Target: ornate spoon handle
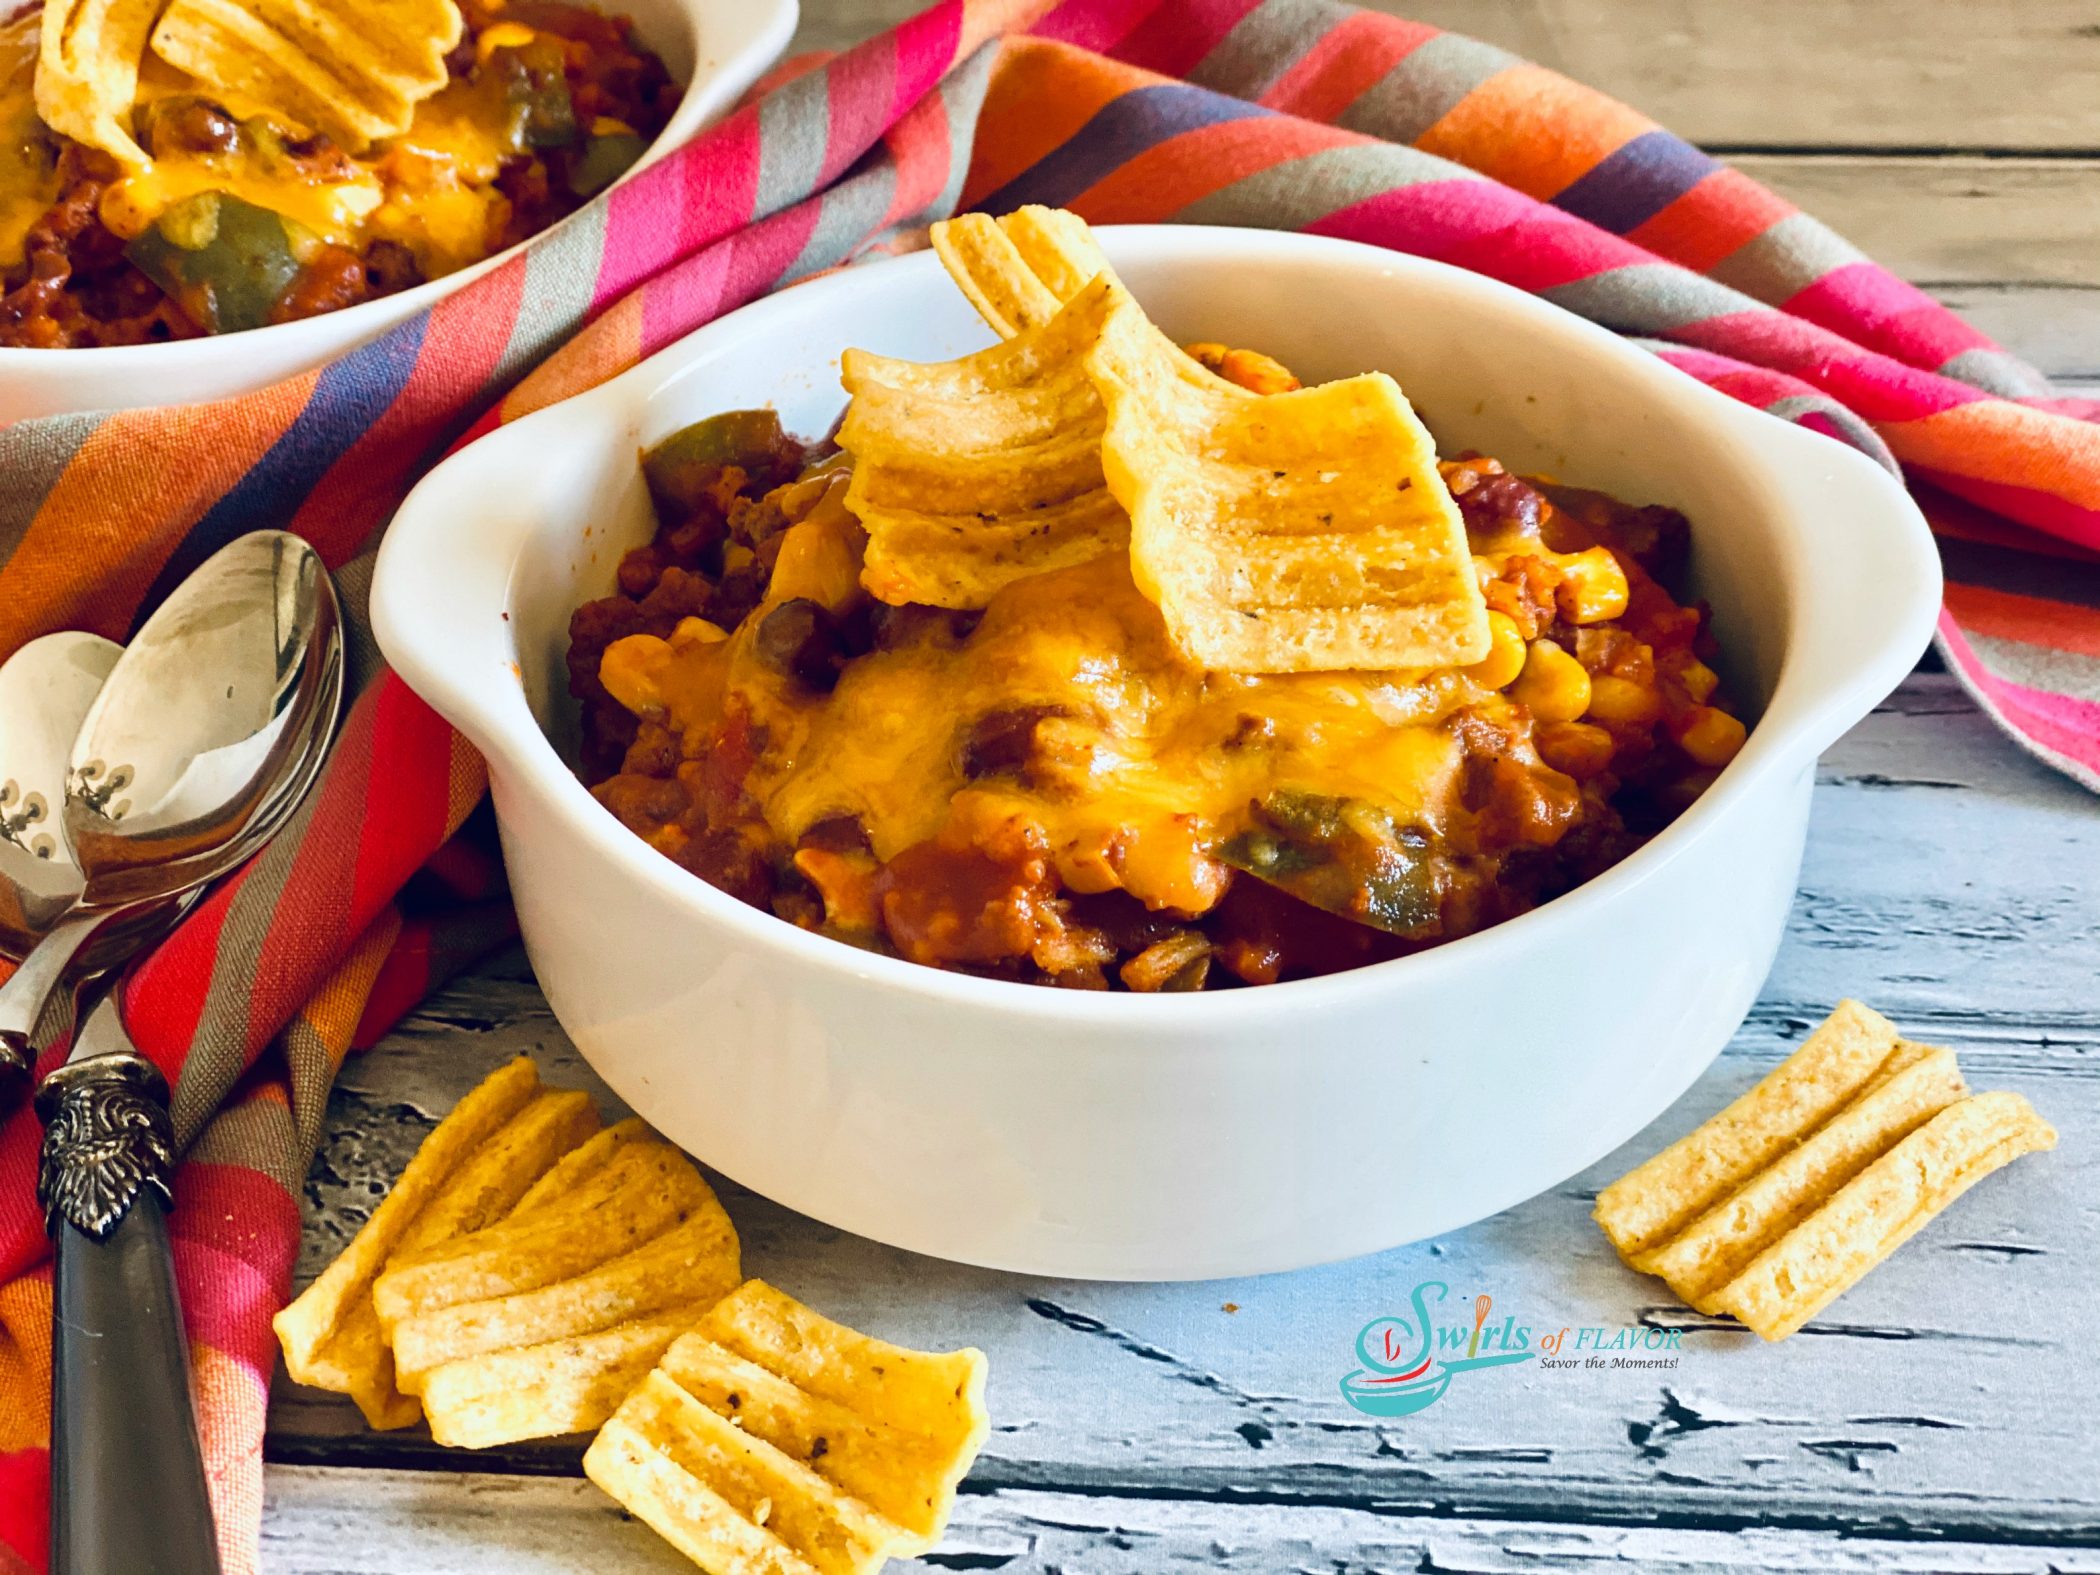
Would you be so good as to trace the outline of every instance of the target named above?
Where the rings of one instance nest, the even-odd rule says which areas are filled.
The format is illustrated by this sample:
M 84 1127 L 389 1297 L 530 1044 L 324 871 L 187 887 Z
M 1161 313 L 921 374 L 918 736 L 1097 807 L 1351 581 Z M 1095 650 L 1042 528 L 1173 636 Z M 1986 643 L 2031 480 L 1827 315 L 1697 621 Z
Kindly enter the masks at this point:
M 84 1057 L 53 1072 L 36 1096 L 46 1130 L 37 1183 L 55 1248 L 51 1575 L 220 1575 L 166 1224 L 173 1149 L 165 1080 L 143 1056 L 119 1052 Z

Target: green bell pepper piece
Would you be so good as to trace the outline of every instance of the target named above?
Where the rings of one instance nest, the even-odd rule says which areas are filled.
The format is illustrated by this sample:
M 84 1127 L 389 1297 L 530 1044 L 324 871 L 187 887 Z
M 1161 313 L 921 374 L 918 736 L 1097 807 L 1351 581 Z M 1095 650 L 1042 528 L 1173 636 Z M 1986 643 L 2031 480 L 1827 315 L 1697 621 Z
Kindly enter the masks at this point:
M 778 456 L 788 443 L 777 414 L 770 409 L 726 411 L 678 430 L 644 452 L 641 464 L 650 495 L 661 519 L 683 519 L 695 509 L 721 469 L 732 464 L 749 469 Z
M 613 133 L 602 135 L 591 135 L 570 167 L 567 184 L 574 195 L 585 198 L 592 197 L 608 187 L 639 159 L 647 146 L 646 139 L 631 133 Z
M 558 40 L 542 34 L 521 45 L 501 45 L 492 50 L 482 70 L 497 85 L 507 111 L 511 145 L 521 151 L 571 145 L 579 135 L 564 66 L 564 53 Z
M 1433 932 L 1440 913 L 1438 885 L 1427 836 L 1419 828 L 1399 826 L 1389 813 L 1364 801 L 1286 790 L 1273 793 L 1259 808 L 1254 823 L 1224 843 L 1219 856 L 1228 864 L 1320 909 L 1395 935 L 1418 936 Z
M 227 193 L 206 190 L 172 205 L 126 247 L 126 256 L 165 291 L 198 326 L 215 335 L 264 326 L 302 266 L 299 255 L 313 240 L 303 227 L 277 213 Z

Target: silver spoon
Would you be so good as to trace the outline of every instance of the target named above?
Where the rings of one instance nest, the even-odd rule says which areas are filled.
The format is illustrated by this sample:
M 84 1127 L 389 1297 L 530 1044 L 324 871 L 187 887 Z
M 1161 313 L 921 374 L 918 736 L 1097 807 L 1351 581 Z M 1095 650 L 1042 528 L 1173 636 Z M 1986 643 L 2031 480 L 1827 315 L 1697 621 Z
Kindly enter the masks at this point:
M 83 720 L 122 648 L 92 633 L 68 632 L 46 636 L 23 645 L 0 668 L 0 954 L 19 962 L 75 904 L 85 884 L 61 825 L 69 756 Z M 30 1037 L 37 1023 L 0 1022 L 0 1077 L 20 1083 L 30 1071 Z M 40 992 L 33 986 L 16 990 L 20 1000 Z
M 128 951 L 152 934 L 124 934 L 140 914 L 245 862 L 301 798 L 320 762 L 302 755 L 315 717 L 323 710 L 331 727 L 343 684 L 339 611 L 320 560 L 304 542 L 279 532 L 257 532 L 220 550 L 183 583 L 133 642 L 127 685 L 113 705 L 107 682 L 84 719 L 98 741 L 69 760 L 63 829 L 83 884 L 71 909 L 42 935 L 13 977 L 0 986 L 0 1083 L 29 1064 L 29 1037 L 70 973 L 104 949 Z M 325 628 L 289 626 L 303 604 L 311 615 L 325 610 Z M 324 633 L 329 660 L 305 666 L 309 646 Z
M 295 537 L 266 531 L 241 538 L 206 561 L 146 623 L 111 671 L 73 746 L 63 824 L 85 880 L 78 903 L 43 944 L 65 939 L 68 927 L 154 921 L 251 857 L 286 821 L 322 769 L 344 681 L 340 611 L 319 556 Z M 36 1096 L 46 1128 L 37 1187 L 55 1241 L 52 1575 L 210 1575 L 219 1570 L 166 1229 L 174 1146 L 165 1079 L 131 1044 L 109 976 L 89 971 L 71 1053 Z

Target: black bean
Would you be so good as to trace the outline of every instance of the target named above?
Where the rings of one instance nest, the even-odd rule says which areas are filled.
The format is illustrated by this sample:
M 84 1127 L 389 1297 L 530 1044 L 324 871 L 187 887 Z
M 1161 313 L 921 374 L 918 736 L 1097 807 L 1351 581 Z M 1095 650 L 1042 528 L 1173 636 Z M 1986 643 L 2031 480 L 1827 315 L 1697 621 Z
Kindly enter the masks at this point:
M 980 716 L 970 727 L 962 743 L 960 765 L 964 776 L 972 780 L 995 776 L 1008 776 L 1026 780 L 1037 749 L 1037 729 L 1044 720 L 1068 714 L 1063 707 L 1052 705 L 1030 705 L 998 709 Z
M 780 604 L 767 613 L 758 628 L 755 648 L 760 661 L 812 689 L 827 691 L 834 686 L 845 657 L 836 620 L 820 603 L 799 597 Z
M 140 110 L 141 133 L 148 150 L 158 158 L 183 152 L 224 153 L 236 150 L 241 142 L 240 126 L 230 115 L 206 99 L 191 95 L 178 95 L 151 101 Z
M 840 853 L 871 851 L 872 845 L 867 830 L 859 817 L 848 812 L 827 817 L 809 826 L 799 839 L 798 847 L 819 849 Z

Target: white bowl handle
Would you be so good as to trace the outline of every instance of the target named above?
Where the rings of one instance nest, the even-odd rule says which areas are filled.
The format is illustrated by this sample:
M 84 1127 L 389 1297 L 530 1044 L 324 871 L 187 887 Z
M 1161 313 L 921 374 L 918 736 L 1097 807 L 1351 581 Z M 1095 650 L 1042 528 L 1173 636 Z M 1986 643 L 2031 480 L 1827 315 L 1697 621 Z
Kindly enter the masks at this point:
M 1829 747 L 1901 682 L 1930 642 L 1940 608 L 1942 581 L 1938 555 L 1923 515 L 1898 480 L 1872 459 L 1826 436 L 1794 427 L 1778 434 L 1761 427 L 1757 438 L 1782 456 L 1774 467 L 1784 506 L 1816 532 L 1809 549 L 1795 560 L 1806 567 L 1787 588 L 1793 628 L 1774 697 L 1765 715 L 1794 741 L 1789 753 L 1811 759 Z
M 519 728 L 537 728 L 524 697 L 515 632 L 507 620 L 513 576 L 527 541 L 541 525 L 534 508 L 515 503 L 520 496 L 536 500 L 579 485 L 576 455 L 587 455 L 608 469 L 635 462 L 624 402 L 602 389 L 524 418 L 479 440 L 476 446 L 495 446 L 513 483 L 492 494 L 481 489 L 477 467 L 441 465 L 412 491 L 383 540 L 375 568 L 369 605 L 376 637 L 390 665 L 420 697 L 461 731 L 484 755 L 502 755 Z

